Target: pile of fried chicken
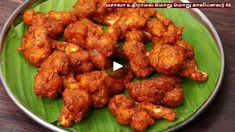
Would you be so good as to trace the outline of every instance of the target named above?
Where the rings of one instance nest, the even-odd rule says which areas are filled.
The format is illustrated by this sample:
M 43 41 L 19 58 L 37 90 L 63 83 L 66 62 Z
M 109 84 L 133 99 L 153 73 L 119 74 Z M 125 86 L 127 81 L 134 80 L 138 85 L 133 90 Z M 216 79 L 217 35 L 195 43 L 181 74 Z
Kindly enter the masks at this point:
M 51 11 L 47 13 L 36 12 L 33 10 L 26 10 L 23 17 L 25 23 L 28 27 L 28 31 L 24 34 L 21 47 L 17 49 L 23 53 L 26 60 L 31 64 L 38 67 L 38 72 L 35 78 L 34 85 L 34 91 L 37 96 L 53 99 L 60 95 L 63 95 L 64 105 L 58 118 L 62 127 L 68 127 L 74 123 L 80 122 L 91 108 L 103 108 L 108 102 L 108 108 L 116 119 L 118 123 L 131 126 L 134 131 L 145 131 L 149 126 L 153 125 L 155 121 L 163 118 L 171 122 L 176 119 L 176 111 L 167 107 L 177 107 L 181 105 L 184 99 L 181 77 L 186 77 L 199 82 L 205 82 L 208 78 L 207 73 L 200 71 L 196 65 L 193 48 L 189 42 L 182 40 L 183 27 L 178 27 L 174 23 L 159 12 L 153 9 L 145 8 L 107 8 L 105 3 L 132 3 L 137 2 L 142 3 L 146 1 L 142 0 L 80 0 L 75 3 L 71 12 L 59 12 Z M 129 60 L 130 69 L 126 76 L 119 78 L 112 78 L 105 71 L 110 65 L 113 56 L 120 56 Z M 148 52 L 145 48 L 145 42 L 153 42 L 153 48 Z M 158 72 L 162 76 L 149 79 L 148 77 L 154 72 Z M 130 82 L 133 76 L 145 79 L 142 81 L 138 81 Z M 128 88 L 129 96 L 125 96 L 119 93 Z M 124 41 L 124 46 L 120 47 L 118 41 Z M 106 31 L 100 24 L 108 26 Z

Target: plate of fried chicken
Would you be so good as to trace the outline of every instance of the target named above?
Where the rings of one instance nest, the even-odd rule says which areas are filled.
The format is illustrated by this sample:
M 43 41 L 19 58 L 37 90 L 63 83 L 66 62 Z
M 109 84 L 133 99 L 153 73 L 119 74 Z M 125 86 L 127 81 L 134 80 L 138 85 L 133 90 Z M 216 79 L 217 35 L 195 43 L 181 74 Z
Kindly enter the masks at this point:
M 185 9 L 126 8 L 107 8 L 106 3 L 145 3 L 145 0 L 73 0 L 69 1 L 63 0 L 41 0 L 39 1 L 27 1 L 15 12 L 6 24 L 1 35 L 2 50 L 1 55 L 1 78 L 8 93 L 15 103 L 34 120 L 54 131 L 129 131 L 163 131 L 176 130 L 196 117 L 211 101 L 217 92 L 223 75 L 224 61 L 222 44 L 214 28 L 206 17 L 197 9 L 189 11 Z M 118 72 L 110 72 L 113 61 L 119 61 L 126 67 Z M 165 2 L 152 0 L 147 2 Z

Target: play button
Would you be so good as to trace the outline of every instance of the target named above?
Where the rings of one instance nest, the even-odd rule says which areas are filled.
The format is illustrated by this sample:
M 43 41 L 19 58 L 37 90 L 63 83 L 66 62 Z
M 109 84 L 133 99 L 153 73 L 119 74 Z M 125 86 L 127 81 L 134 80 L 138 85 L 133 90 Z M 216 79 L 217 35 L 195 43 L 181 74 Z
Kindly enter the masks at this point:
M 113 71 L 116 71 L 122 68 L 124 66 L 114 61 L 113 64 Z
M 129 66 L 125 65 L 123 65 L 115 61 L 114 61 L 111 63 L 112 65 L 113 66 L 105 70 L 105 71 L 107 74 L 108 75 L 113 78 L 116 79 L 120 79 L 126 77 L 129 72 Z

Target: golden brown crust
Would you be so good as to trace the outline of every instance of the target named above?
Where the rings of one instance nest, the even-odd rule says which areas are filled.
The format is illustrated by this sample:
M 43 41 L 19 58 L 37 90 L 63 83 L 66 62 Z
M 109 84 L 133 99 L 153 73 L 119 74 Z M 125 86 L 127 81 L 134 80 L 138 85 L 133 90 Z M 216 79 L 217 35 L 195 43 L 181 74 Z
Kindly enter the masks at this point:
M 26 10 L 24 13 L 23 17 L 24 21 L 26 24 L 26 25 L 31 26 L 32 24 L 37 25 L 43 25 L 44 21 L 45 23 L 46 18 L 43 14 L 43 13 L 38 12 L 40 13 L 35 13 L 35 11 L 33 10 Z
M 108 28 L 107 32 L 104 33 L 102 27 L 98 25 L 87 19 L 81 19 L 81 20 L 75 23 L 68 26 L 65 31 L 64 36 L 65 40 L 69 42 L 77 44 L 81 47 L 89 51 L 90 52 L 91 60 L 94 65 L 100 69 L 105 69 L 108 62 L 108 58 L 113 54 L 115 46 L 117 43 L 118 38 L 120 34 L 120 29 L 117 27 L 112 26 Z
M 27 32 L 23 36 L 21 48 L 19 48 L 16 50 L 22 51 L 24 54 L 25 59 L 31 64 L 35 66 L 39 66 L 51 53 L 52 51 L 52 47 L 51 42 L 47 36 L 47 31 L 44 27 L 38 26 L 31 26 Z
M 174 75 L 182 71 L 182 68 L 185 62 L 186 56 L 186 50 L 183 48 L 179 46 L 174 46 L 166 44 L 157 44 L 159 45 L 155 45 L 153 49 L 151 51 L 149 56 L 148 57 L 150 61 L 150 63 L 155 69 L 157 71 L 162 74 L 167 75 Z
M 76 44 L 77 44 L 82 47 L 88 49 L 91 47 L 88 43 L 87 45 L 86 39 L 89 34 L 102 34 L 103 32 L 103 28 L 100 26 L 87 19 L 82 19 L 78 21 L 72 24 L 71 24 L 65 29 L 64 36 L 65 41 L 70 42 Z
M 104 81 L 107 76 L 104 72 L 94 71 L 96 72 L 86 73 L 88 74 L 83 74 L 76 76 L 76 79 L 79 83 L 81 88 L 87 91 L 91 94 L 93 103 L 93 107 L 97 108 L 104 107 L 107 102 L 108 102 L 109 96 L 109 91 L 107 87 L 104 82 Z
M 54 69 L 59 73 L 64 75 L 69 73 L 70 68 L 69 59 L 67 55 L 63 52 L 59 51 L 55 51 L 41 64 L 41 68 L 49 68 Z
M 94 71 L 94 72 L 78 75 L 77 74 L 76 79 L 79 83 L 80 88 L 81 88 L 87 91 L 91 94 L 93 102 L 93 107 L 97 108 L 104 107 L 107 103 L 110 97 L 124 90 L 125 86 L 125 83 L 129 82 L 131 80 L 126 78 L 128 78 L 128 76 L 120 79 L 114 79 L 110 77 L 103 71 Z
M 128 89 L 130 96 L 135 100 L 139 102 L 146 102 L 156 104 L 160 104 L 172 107 L 176 107 L 182 104 L 184 97 L 180 79 L 175 77 L 171 77 L 161 76 L 163 77 L 159 77 L 142 81 L 131 82 L 127 84 L 126 85 L 126 86 Z
M 140 106 L 148 111 L 149 114 L 155 119 L 162 119 L 162 118 L 166 119 L 171 122 L 175 120 L 176 118 L 176 111 L 168 108 L 163 107 L 158 105 L 154 105 L 150 103 L 141 103 Z
M 152 35 L 152 40 L 154 44 L 161 42 L 169 44 L 173 44 L 182 39 L 183 27 L 177 27 L 174 23 L 164 16 L 159 12 L 157 12 L 156 15 L 157 18 L 151 20 L 147 22 L 146 30 Z
M 84 90 L 76 88 L 74 89 L 68 88 L 67 90 L 66 88 L 63 94 L 64 104 L 67 109 L 74 115 L 74 121 L 77 122 L 81 121 L 82 119 L 85 115 L 89 109 L 91 105 L 92 100 L 89 93 Z
M 160 119 L 164 118 L 168 120 L 169 121 L 174 121 L 176 118 L 176 112 L 173 110 L 161 106 L 150 104 L 152 103 L 138 103 L 136 102 L 130 97 L 122 95 L 115 95 L 109 102 L 109 106 L 108 104 L 109 109 L 113 115 L 116 119 L 118 123 L 125 125 L 130 125 L 133 130 L 138 131 L 144 131 L 150 126 L 154 124 L 154 119 Z
M 183 71 L 180 75 L 184 77 L 187 77 L 195 81 L 200 82 L 204 82 L 208 80 L 208 74 L 205 72 L 199 70 L 194 59 L 192 60 L 190 60 L 185 63 L 183 67 Z
M 133 76 L 131 72 L 127 71 L 125 72 L 129 72 L 127 74 L 122 76 L 122 77 L 117 78 L 113 78 L 110 76 L 109 76 L 105 79 L 105 83 L 108 88 L 109 86 L 109 92 L 110 96 L 113 96 L 121 92 L 125 89 L 125 84 L 131 81 L 131 80 Z
M 92 21 L 93 20 L 96 22 L 104 24 L 108 26 L 110 26 L 114 24 L 119 18 L 120 18 L 121 14 L 126 10 L 121 8 L 115 8 L 117 9 L 113 9 L 113 10 L 102 15 L 99 15 L 97 14 L 92 17 Z
M 59 122 L 60 120 L 60 125 L 63 127 L 70 127 L 68 126 L 72 125 L 73 120 L 73 116 L 71 112 L 64 106 L 61 111 L 61 113 L 58 118 Z
M 184 99 L 184 95 L 182 87 L 183 86 L 177 85 L 176 86 L 173 90 L 166 92 L 166 93 L 163 99 L 164 105 L 172 107 L 177 107 L 181 105 L 183 103 Z
M 177 41 L 176 45 L 178 45 L 182 47 L 186 50 L 187 50 L 187 59 L 185 63 L 184 62 L 183 70 L 180 75 L 184 77 L 186 77 L 190 78 L 195 81 L 200 82 L 204 82 L 208 80 L 208 75 L 207 73 L 200 70 L 199 70 L 194 57 L 194 50 L 190 43 L 185 41 Z
M 53 46 L 54 44 L 55 49 L 65 53 L 68 57 L 71 70 L 70 68 L 70 70 L 76 74 L 81 74 L 91 72 L 95 70 L 95 67 L 91 61 L 91 56 L 92 58 L 90 51 L 83 49 L 79 46 L 75 44 L 66 42 L 63 42 L 53 41 Z
M 134 131 L 146 131 L 149 126 L 153 125 L 155 121 L 163 118 L 169 121 L 175 121 L 177 112 L 159 105 L 176 107 L 182 104 L 184 97 L 181 80 L 178 76 L 190 78 L 198 82 L 205 82 L 208 78 L 208 74 L 198 69 L 195 59 L 194 50 L 190 43 L 182 40 L 183 27 L 176 26 L 172 21 L 159 12 L 153 9 L 137 8 L 110 8 L 106 7 L 106 3 L 132 3 L 134 2 L 143 3 L 147 1 L 143 0 L 78 0 L 74 6 L 72 12 L 61 12 L 51 11 L 47 13 L 36 12 L 33 10 L 27 10 L 24 14 L 23 18 L 25 23 L 29 28 L 22 40 L 22 47 L 17 49 L 23 52 L 26 59 L 30 64 L 39 67 L 37 75 L 35 76 L 34 91 L 37 96 L 46 97 L 53 100 L 58 94 L 63 94 L 64 106 L 58 119 L 62 127 L 68 127 L 74 123 L 79 122 L 84 118 L 91 107 L 96 108 L 103 108 L 108 102 L 108 108 L 116 119 L 118 123 L 125 125 L 130 125 Z M 116 75 L 109 74 L 109 68 L 111 68 L 111 60 L 120 58 L 124 58 L 129 60 L 130 68 L 127 66 Z M 149 52 L 146 51 L 144 42 L 152 41 L 154 48 Z M 152 79 L 146 79 L 154 70 L 163 75 Z M 137 77 L 142 77 L 146 80 L 140 81 L 130 82 L 133 76 L 132 73 Z M 124 90 L 125 86 L 128 89 L 130 97 L 122 95 L 116 95 Z M 100 25 L 93 21 L 108 25 L 107 31 Z M 123 47 L 119 45 L 118 40 L 125 40 Z M 64 42 L 57 41 L 63 34 Z
M 96 0 L 78 0 L 73 7 L 73 9 L 72 13 L 79 19 L 85 18 L 89 18 L 93 16 L 96 11 L 97 5 Z
M 106 86 L 105 86 L 103 82 L 104 82 L 105 77 L 103 72 L 93 72 L 91 73 L 83 74 L 76 76 L 76 80 L 80 83 L 80 87 L 85 90 L 89 92 L 92 95 L 93 107 L 102 107 L 107 103 L 109 96 L 108 90 Z
M 138 8 L 139 9 L 135 8 L 136 9 L 132 8 L 127 8 L 129 9 L 125 9 L 127 10 L 121 14 L 121 17 L 113 24 L 119 26 L 124 34 L 127 32 L 125 31 L 136 29 L 138 30 L 143 28 L 146 24 L 147 22 L 150 18 L 150 17 L 154 15 L 154 10 L 150 9 Z
M 58 94 L 62 86 L 63 82 L 62 78 L 60 77 L 54 69 L 39 69 L 37 74 L 34 79 L 34 91 L 37 96 L 46 97 L 48 97 L 50 99 L 54 99 Z
M 148 59 L 145 56 L 146 51 L 144 47 L 144 44 L 141 42 L 142 38 L 142 34 L 140 31 L 134 30 L 132 31 L 127 33 L 126 37 L 127 41 L 125 42 L 123 47 L 125 55 L 129 59 L 131 67 L 132 72 L 138 77 L 148 77 L 153 71 L 153 69 L 150 64 Z
M 41 13 L 42 12 L 37 12 L 37 13 L 33 10 L 32 9 L 26 11 L 23 16 L 25 22 L 28 26 L 32 26 L 32 25 L 45 27 L 48 32 L 48 36 L 52 38 L 58 38 L 63 32 L 66 26 L 76 21 L 76 18 L 71 13 L 67 12 L 59 12 L 51 11 L 45 14 Z
M 140 132 L 144 131 L 150 126 L 154 124 L 154 120 L 145 109 L 141 108 L 137 108 L 136 110 L 135 108 L 135 113 L 134 113 L 132 118 L 131 121 L 130 125 L 133 130 L 138 131 L 142 131 Z
M 115 95 L 114 97 L 110 99 L 108 107 L 112 114 L 116 115 L 117 114 L 117 110 L 120 108 L 125 109 L 129 108 L 133 108 L 135 106 L 135 102 L 132 98 L 122 95 Z
M 80 89 L 79 84 L 74 77 L 75 76 L 71 73 L 63 77 L 63 88 L 66 89 L 79 89 L 79 87 Z
M 58 119 L 63 127 L 68 127 L 74 122 L 79 122 L 84 118 L 86 114 L 89 110 L 92 104 L 92 100 L 91 96 L 88 92 L 84 90 L 79 87 L 79 84 L 75 79 L 73 75 L 74 74 L 70 74 L 64 77 L 64 87 L 65 89 L 63 93 L 64 105 L 64 106 L 61 111 L 61 114 Z
M 152 39 L 154 45 L 155 45 L 153 50 L 148 54 L 151 65 L 155 68 L 155 70 L 165 75 L 176 75 L 176 74 L 181 76 L 190 78 L 198 82 L 203 82 L 207 80 L 209 75 L 205 72 L 199 70 L 196 64 L 194 57 L 194 51 L 190 43 L 186 42 L 182 40 L 183 27 L 179 27 L 174 24 L 174 23 L 159 12 L 156 13 L 156 18 L 153 19 L 147 22 L 147 26 L 146 28 L 147 32 L 151 34 L 147 36 Z

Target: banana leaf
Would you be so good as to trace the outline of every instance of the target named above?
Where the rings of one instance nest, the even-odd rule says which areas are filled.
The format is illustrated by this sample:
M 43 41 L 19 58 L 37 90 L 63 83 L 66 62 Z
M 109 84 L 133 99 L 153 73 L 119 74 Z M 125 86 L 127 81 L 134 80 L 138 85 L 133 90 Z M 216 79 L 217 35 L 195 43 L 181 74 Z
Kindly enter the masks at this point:
M 204 83 L 198 83 L 188 79 L 183 79 L 183 88 L 185 96 L 185 101 L 181 106 L 175 109 L 177 112 L 177 120 L 174 122 L 169 122 L 165 120 L 157 120 L 153 126 L 148 129 L 149 132 L 164 131 L 172 127 L 182 123 L 192 116 L 203 104 L 206 101 L 213 91 L 216 85 L 220 72 L 221 63 L 219 51 L 213 38 L 205 26 L 183 9 L 159 9 L 162 13 L 168 17 L 179 26 L 184 26 L 183 39 L 191 43 L 195 50 L 196 59 L 198 65 L 201 70 L 206 71 L 209 75 L 209 80 Z M 37 72 L 37 68 L 29 64 L 24 58 L 21 52 L 16 51 L 16 48 L 20 47 L 23 34 L 27 31 L 27 26 L 21 21 L 16 24 L 12 25 L 5 38 L 4 45 L 1 57 L 2 62 L 1 62 L 4 79 L 5 79 L 10 89 L 15 96 L 26 108 L 39 117 L 44 120 L 55 125 L 58 125 L 58 116 L 63 105 L 63 101 L 61 97 L 59 97 L 54 100 L 36 97 L 33 90 L 34 78 Z M 75 124 L 65 130 L 84 132 L 82 131 L 99 132 L 128 132 L 132 131 L 130 127 L 118 124 L 115 119 L 106 107 L 104 108 L 91 110 L 83 121 Z M 55 11 L 68 11 L 72 9 L 72 6 L 77 0 L 47 0 L 33 7 L 36 11 L 47 12 L 52 10 Z M 151 0 L 148 2 L 166 2 L 161 0 Z M 147 44 L 147 49 L 151 49 L 151 44 Z

